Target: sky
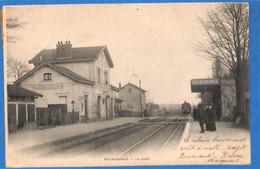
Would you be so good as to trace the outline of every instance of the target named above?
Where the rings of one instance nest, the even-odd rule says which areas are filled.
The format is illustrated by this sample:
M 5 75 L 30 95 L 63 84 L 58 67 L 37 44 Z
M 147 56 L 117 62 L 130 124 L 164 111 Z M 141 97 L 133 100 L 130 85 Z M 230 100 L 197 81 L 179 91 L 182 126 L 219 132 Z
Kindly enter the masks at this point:
M 196 93 L 191 93 L 190 80 L 198 78 L 207 78 L 211 76 L 211 61 L 197 55 L 198 51 L 197 46 L 198 41 L 205 42 L 205 35 L 198 18 L 205 19 L 208 11 L 215 9 L 218 4 L 212 3 L 179 3 L 165 4 L 162 3 L 158 4 L 92 4 L 84 5 L 20 6 L 6 7 L 3 15 L 7 17 L 17 17 L 20 21 L 25 23 L 22 28 L 11 30 L 4 32 L 17 37 L 16 43 L 6 43 L 8 53 L 14 57 L 27 63 L 32 58 L 43 49 L 56 48 L 57 41 L 70 41 L 73 47 L 98 46 L 107 45 L 115 67 L 110 70 L 110 80 L 112 85 L 118 86 L 120 82 L 123 86 L 129 82 L 138 85 L 139 80 L 141 80 L 143 89 L 147 90 L 147 101 L 151 101 L 159 104 L 177 104 L 187 101 L 193 104 L 200 102 Z M 132 73 L 138 75 L 133 77 Z

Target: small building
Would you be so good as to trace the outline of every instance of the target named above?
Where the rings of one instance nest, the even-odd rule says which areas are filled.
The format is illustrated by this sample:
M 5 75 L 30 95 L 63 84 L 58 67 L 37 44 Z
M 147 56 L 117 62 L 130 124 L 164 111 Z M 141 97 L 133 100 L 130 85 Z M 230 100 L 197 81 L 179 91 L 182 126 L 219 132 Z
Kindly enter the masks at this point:
M 146 93 L 147 91 L 131 83 L 129 83 L 124 86 L 122 88 L 120 84 L 118 94 L 119 99 L 123 100 L 122 104 L 122 108 L 120 112 L 120 116 L 126 116 L 130 117 L 135 116 L 135 117 L 140 116 L 142 116 L 146 107 Z
M 7 85 L 7 103 L 8 129 L 9 133 L 17 132 L 15 131 L 18 129 L 22 129 L 22 128 L 31 126 L 34 127 L 36 123 L 36 113 L 35 100 L 39 97 L 43 97 L 43 95 L 24 88 L 14 85 Z
M 191 82 L 191 91 L 201 93 L 201 102 L 207 105 L 211 103 L 216 107 L 216 111 L 217 119 L 220 120 L 222 119 L 227 120 L 233 120 L 233 112 L 236 105 L 236 94 L 235 81 L 232 79 L 192 79 Z
M 121 111 L 123 106 L 122 103 L 123 105 L 124 100 L 123 100 L 119 98 L 117 100 L 118 107 L 118 111 Z
M 46 112 L 47 109 L 52 111 L 47 111 L 48 115 L 48 124 L 62 124 L 62 122 L 58 122 L 56 118 L 60 119 L 58 114 L 67 115 L 69 119 L 78 117 L 69 117 L 70 112 L 78 113 L 79 121 L 92 121 L 111 118 L 115 116 L 115 101 L 117 97 L 117 90 L 110 85 L 110 68 L 114 67 L 111 57 L 108 50 L 107 46 L 81 47 L 73 48 L 69 40 L 65 42 L 58 42 L 55 49 L 44 49 L 34 56 L 28 63 L 34 64 L 34 68 L 21 78 L 16 81 L 15 84 L 32 91 L 41 93 L 44 96 L 35 100 L 36 102 L 35 107 L 40 111 Z

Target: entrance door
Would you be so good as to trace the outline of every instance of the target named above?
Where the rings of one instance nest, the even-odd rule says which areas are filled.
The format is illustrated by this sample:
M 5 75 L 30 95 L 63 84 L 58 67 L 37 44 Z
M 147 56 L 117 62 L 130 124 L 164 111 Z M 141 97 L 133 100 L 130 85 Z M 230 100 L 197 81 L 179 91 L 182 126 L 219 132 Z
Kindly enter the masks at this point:
M 16 120 L 16 104 L 8 104 L 8 129 L 9 133 L 17 132 L 16 131 L 17 127 Z
M 97 105 L 97 118 L 100 119 L 101 109 L 101 96 L 98 96 Z
M 113 104 L 114 106 L 113 99 L 112 97 L 111 99 L 111 103 L 110 110 L 111 108 L 110 112 L 111 110 L 111 116 L 114 117 L 114 108 Z
M 28 104 L 28 122 L 30 123 L 35 122 L 35 105 L 33 104 Z
M 88 116 L 88 95 L 85 95 L 84 98 L 85 112 L 85 116 L 89 117 Z
M 106 118 L 107 120 L 109 116 L 108 115 L 108 97 L 106 97 L 105 102 L 105 110 L 106 114 Z
M 18 128 L 23 128 L 26 122 L 26 105 L 24 104 L 18 104 Z

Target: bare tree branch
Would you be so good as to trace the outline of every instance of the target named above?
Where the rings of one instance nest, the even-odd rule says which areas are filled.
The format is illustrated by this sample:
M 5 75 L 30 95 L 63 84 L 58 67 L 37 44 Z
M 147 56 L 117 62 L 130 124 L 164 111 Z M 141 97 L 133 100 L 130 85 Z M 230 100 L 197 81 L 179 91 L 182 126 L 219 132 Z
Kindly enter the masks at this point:
M 248 3 L 221 3 L 217 9 L 217 10 L 209 12 L 207 16 L 207 20 L 200 20 L 206 34 L 207 41 L 203 42 L 199 42 L 200 50 L 204 55 L 204 57 L 213 58 L 222 64 L 232 72 L 236 85 L 237 104 L 237 108 L 238 114 L 242 115 L 245 111 L 244 86 L 249 86 L 248 71 L 249 73 L 249 10 Z M 215 65 L 214 69 L 222 69 L 222 66 Z M 213 74 L 217 76 L 216 70 L 213 70 Z M 246 81 L 243 80 L 246 79 Z
M 12 78 L 14 78 L 14 80 L 18 80 L 20 78 L 28 72 L 30 71 L 29 65 L 26 64 L 21 61 L 20 61 L 9 56 L 8 58 L 7 56 L 7 77 Z

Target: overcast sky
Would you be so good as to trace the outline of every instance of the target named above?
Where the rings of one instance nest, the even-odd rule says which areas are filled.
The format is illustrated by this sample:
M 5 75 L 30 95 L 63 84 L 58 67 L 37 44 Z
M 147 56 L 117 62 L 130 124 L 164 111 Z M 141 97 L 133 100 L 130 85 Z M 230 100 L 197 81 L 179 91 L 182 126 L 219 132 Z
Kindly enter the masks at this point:
M 9 17 L 18 17 L 20 21 L 27 23 L 22 28 L 7 32 L 11 35 L 18 36 L 19 40 L 14 43 L 7 43 L 8 49 L 12 56 L 23 60 L 27 62 L 43 49 L 56 48 L 57 41 L 70 41 L 73 47 L 95 46 L 106 45 L 111 55 L 115 67 L 111 69 L 111 84 L 118 86 L 120 81 L 123 85 L 130 82 L 138 85 L 138 80 L 142 79 L 142 88 L 148 91 L 147 95 L 148 99 L 156 103 L 181 103 L 185 100 L 191 103 L 197 103 L 201 100 L 196 99 L 196 94 L 191 94 L 190 81 L 193 78 L 208 78 L 211 74 L 211 61 L 205 59 L 196 55 L 196 42 L 204 39 L 202 27 L 197 19 L 201 18 L 204 19 L 208 10 L 214 9 L 217 4 L 207 3 L 183 4 L 136 4 L 84 5 L 40 6 L 23 6 L 8 8 L 5 14 Z M 131 75 L 138 74 L 138 78 Z

